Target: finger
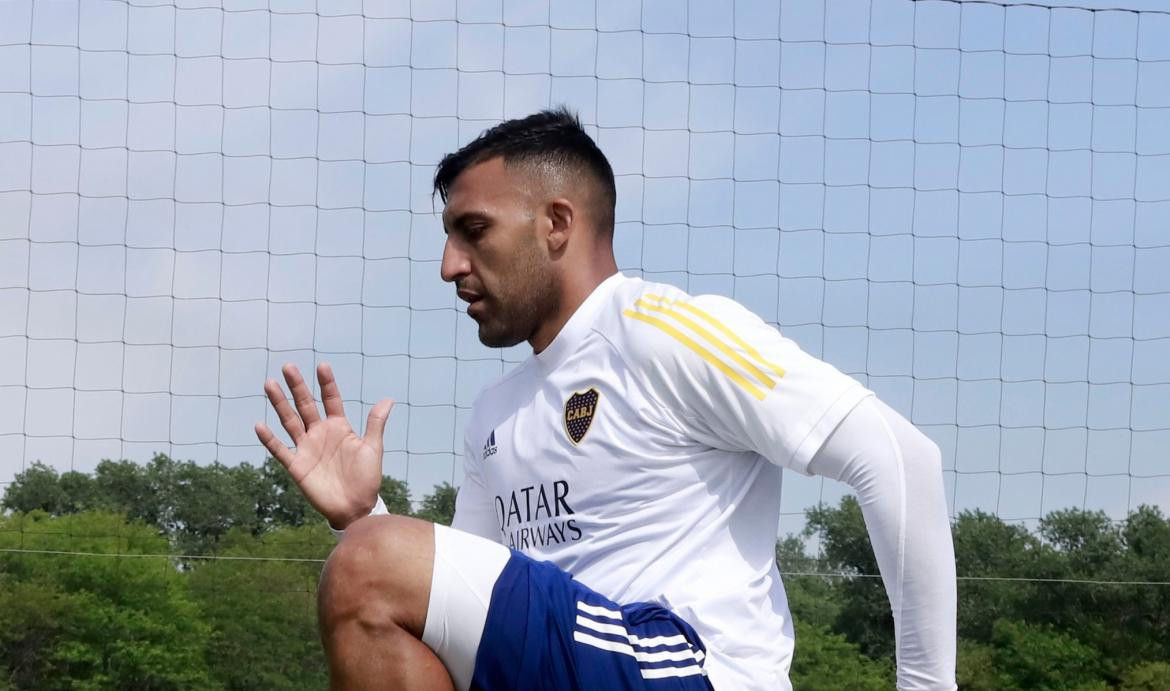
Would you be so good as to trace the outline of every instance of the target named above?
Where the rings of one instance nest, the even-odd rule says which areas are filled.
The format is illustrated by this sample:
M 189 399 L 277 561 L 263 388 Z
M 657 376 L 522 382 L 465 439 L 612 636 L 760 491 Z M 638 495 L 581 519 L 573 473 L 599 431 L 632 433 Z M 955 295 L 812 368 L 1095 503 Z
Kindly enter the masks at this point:
M 311 391 L 293 363 L 286 363 L 282 370 L 300 416 L 306 430 L 316 423 L 320 418 L 316 403 Z
M 306 431 L 300 417 L 290 404 L 279 384 L 275 379 L 269 379 L 265 382 L 264 390 L 283 427 L 294 443 L 298 443 L 301 437 Z
M 385 398 L 373 407 L 369 413 L 365 433 L 363 439 L 366 444 L 378 446 L 381 445 L 387 420 L 394 403 L 391 399 Z
M 255 432 L 260 441 L 266 448 L 286 469 L 291 471 L 290 467 L 294 457 L 294 453 L 278 439 L 268 426 L 262 422 L 257 422 L 255 426 Z
M 327 417 L 345 417 L 343 400 L 330 365 L 325 362 L 318 364 L 317 371 L 324 409 Z

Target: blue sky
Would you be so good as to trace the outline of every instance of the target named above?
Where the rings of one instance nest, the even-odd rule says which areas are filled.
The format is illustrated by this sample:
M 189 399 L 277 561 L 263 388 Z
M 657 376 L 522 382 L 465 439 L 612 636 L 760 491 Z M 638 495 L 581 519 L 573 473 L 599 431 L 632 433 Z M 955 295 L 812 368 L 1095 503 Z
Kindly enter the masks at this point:
M 285 362 L 333 362 L 353 421 L 385 394 L 398 399 L 387 434 L 386 472 L 409 481 L 416 499 L 441 480 L 458 483 L 462 428 L 477 389 L 528 354 L 525 348 L 486 350 L 437 271 L 443 238 L 429 189 L 435 161 L 497 121 L 563 102 L 578 111 L 619 175 L 616 250 L 625 272 L 737 298 L 806 348 L 863 381 L 941 444 L 951 509 L 983 508 L 1010 519 L 1030 519 L 1066 505 L 1099 508 L 1119 517 L 1142 502 L 1170 506 L 1170 42 L 1170 14 L 884 0 L 818 3 L 538 2 L 312 2 L 136 3 L 0 3 L 0 483 L 36 458 L 62 469 L 90 470 L 101 458 L 147 459 L 156 450 L 204 462 L 260 462 L 251 424 L 268 413 L 259 386 Z M 786 475 L 783 503 L 788 514 L 843 493 L 835 483 Z

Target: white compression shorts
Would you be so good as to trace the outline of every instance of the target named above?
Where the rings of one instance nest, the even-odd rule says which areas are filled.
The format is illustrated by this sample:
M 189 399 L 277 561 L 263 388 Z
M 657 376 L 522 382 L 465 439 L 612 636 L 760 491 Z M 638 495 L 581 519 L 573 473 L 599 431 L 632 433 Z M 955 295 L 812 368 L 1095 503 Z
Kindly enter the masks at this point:
M 474 671 L 477 652 L 485 623 L 493 589 L 498 578 L 512 553 L 504 545 L 435 523 L 435 557 L 427 615 L 422 641 L 431 648 L 445 665 L 457 691 L 465 691 L 469 688 Z

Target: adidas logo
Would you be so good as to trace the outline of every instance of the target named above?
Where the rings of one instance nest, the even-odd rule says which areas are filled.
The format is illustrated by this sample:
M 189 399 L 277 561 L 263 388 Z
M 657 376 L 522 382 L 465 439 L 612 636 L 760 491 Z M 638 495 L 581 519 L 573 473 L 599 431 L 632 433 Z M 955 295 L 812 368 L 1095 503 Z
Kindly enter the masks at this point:
M 497 452 L 497 447 L 495 439 L 495 431 L 493 429 L 484 445 L 482 455 L 482 459 L 485 460 Z

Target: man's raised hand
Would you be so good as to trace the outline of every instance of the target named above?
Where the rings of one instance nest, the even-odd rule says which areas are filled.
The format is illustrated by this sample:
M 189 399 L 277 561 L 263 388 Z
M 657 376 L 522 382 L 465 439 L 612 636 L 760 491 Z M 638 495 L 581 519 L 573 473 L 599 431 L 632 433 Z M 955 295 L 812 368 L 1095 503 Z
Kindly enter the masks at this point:
M 264 390 L 283 426 L 297 449 L 291 450 L 280 441 L 266 424 L 259 422 L 254 427 L 259 440 L 288 471 L 312 506 L 328 519 L 333 528 L 344 529 L 352 522 L 368 514 L 375 505 L 382 479 L 383 431 L 394 401 L 383 399 L 370 410 L 364 437 L 358 437 L 346 419 L 342 399 L 331 368 L 327 363 L 318 364 L 317 370 L 325 416 L 321 419 L 313 395 L 295 365 L 287 362 L 282 370 L 295 404 L 293 408 L 276 379 L 267 379 Z

